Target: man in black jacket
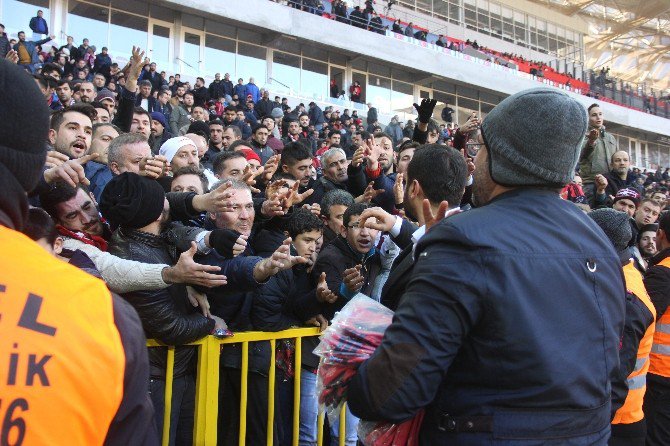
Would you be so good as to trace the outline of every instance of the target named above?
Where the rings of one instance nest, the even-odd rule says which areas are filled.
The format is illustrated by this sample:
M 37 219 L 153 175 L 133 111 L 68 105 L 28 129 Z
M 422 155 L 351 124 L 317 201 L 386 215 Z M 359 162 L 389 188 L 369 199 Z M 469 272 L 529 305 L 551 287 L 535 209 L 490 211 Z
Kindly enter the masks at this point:
M 0 24 L 0 59 L 4 59 L 11 48 L 7 34 L 5 32 L 5 28 L 3 24 Z
M 395 311 L 398 306 L 412 275 L 414 260 L 412 254 L 417 243 L 425 233 L 427 228 L 445 216 L 457 213 L 465 188 L 467 177 L 467 167 L 463 157 L 457 150 L 444 146 L 435 144 L 423 146 L 417 150 L 407 169 L 407 179 L 403 203 L 406 214 L 410 220 L 419 222 L 419 228 L 399 217 L 391 215 L 380 208 L 372 208 L 364 211 L 361 218 L 365 226 L 389 233 L 392 239 L 402 250 L 394 261 L 391 272 L 384 285 L 381 298 L 382 304 Z
M 225 96 L 225 87 L 221 77 L 220 73 L 216 73 L 215 78 L 210 84 L 208 90 L 210 99 L 217 100 Z
M 194 102 L 194 106 L 201 106 L 205 107 L 207 102 L 210 98 L 209 92 L 205 84 L 204 78 L 200 77 L 197 77 L 193 90 Z
M 329 321 L 358 291 L 371 297 L 374 284 L 381 267 L 380 257 L 375 246 L 378 231 L 360 225 L 361 214 L 371 206 L 364 203 L 356 203 L 348 208 L 343 217 L 343 224 L 340 229 L 339 236 L 321 251 L 312 270 L 312 279 L 315 284 L 324 273 L 328 289 L 333 291 L 338 297 L 335 301 L 322 304 L 322 314 Z M 313 392 L 316 384 L 316 374 L 305 373 L 301 391 L 313 395 L 311 399 L 306 396 L 300 399 L 305 401 L 301 406 L 301 418 L 307 426 L 314 426 L 313 430 L 301 431 L 301 442 L 316 442 L 316 396 Z M 358 421 L 347 409 L 346 426 L 346 445 L 355 445 Z M 316 369 L 319 360 L 312 353 L 308 358 L 303 357 L 303 367 L 308 365 Z M 331 437 L 339 437 L 338 421 L 331 425 Z M 303 348 L 311 352 L 316 345 L 310 345 L 310 340 L 305 340 Z
M 148 263 L 163 263 L 173 265 L 176 261 L 177 253 L 160 234 L 169 222 L 169 206 L 162 188 L 156 181 L 130 173 L 124 173 L 110 181 L 103 191 L 100 206 L 104 216 L 115 226 L 119 225 L 119 229 L 113 234 L 109 252 L 123 258 Z M 166 289 L 128 293 L 123 296 L 137 311 L 147 336 L 169 345 L 180 345 L 187 344 L 225 327 L 223 320 L 215 316 L 208 318 L 199 313 L 189 304 L 185 285 L 174 284 Z M 194 347 L 178 347 L 175 354 L 172 412 L 170 418 L 170 439 L 179 443 L 192 442 L 194 405 L 195 401 L 194 356 L 196 351 Z M 156 410 L 156 422 L 162 432 L 165 382 L 166 349 L 150 349 L 151 377 L 150 391 Z

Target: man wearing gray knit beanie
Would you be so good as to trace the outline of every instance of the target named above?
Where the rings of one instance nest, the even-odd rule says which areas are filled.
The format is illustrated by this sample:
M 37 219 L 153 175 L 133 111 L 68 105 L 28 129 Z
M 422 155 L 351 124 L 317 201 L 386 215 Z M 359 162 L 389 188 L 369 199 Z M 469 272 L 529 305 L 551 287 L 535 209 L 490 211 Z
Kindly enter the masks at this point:
M 612 381 L 619 373 L 619 339 L 623 328 L 626 295 L 619 256 L 601 229 L 571 202 L 560 199 L 559 190 L 573 178 L 587 124 L 587 112 L 578 102 L 559 90 L 545 88 L 522 91 L 503 100 L 484 119 L 479 137 L 481 145 L 475 161 L 473 190 L 478 208 L 447 217 L 433 225 L 415 246 L 413 276 L 377 351 L 359 368 L 348 389 L 348 403 L 353 414 L 367 420 L 404 421 L 425 409 L 420 435 L 422 445 L 537 444 L 606 445 L 610 434 Z

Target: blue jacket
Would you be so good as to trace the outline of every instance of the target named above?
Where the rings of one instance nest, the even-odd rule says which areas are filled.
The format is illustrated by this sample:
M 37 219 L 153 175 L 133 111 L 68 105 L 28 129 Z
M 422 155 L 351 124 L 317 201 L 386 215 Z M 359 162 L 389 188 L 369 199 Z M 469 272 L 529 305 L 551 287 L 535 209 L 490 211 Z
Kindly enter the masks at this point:
M 36 16 L 32 17 L 29 23 L 29 28 L 34 32 L 40 34 L 48 35 L 49 33 L 48 25 L 46 21 L 43 17 Z
M 246 103 L 246 97 L 248 93 L 247 86 L 248 85 L 244 85 L 236 84 L 233 89 L 235 95 L 236 94 L 237 95 L 239 99 L 242 103 Z
M 101 193 L 108 182 L 113 178 L 113 174 L 107 165 L 93 161 L 90 161 L 84 165 L 84 170 L 86 178 L 90 181 L 89 189 L 94 195 L 97 202 L 100 202 Z
M 429 231 L 416 246 L 413 276 L 379 348 L 359 369 L 348 390 L 349 407 L 354 414 L 365 419 L 397 422 L 411 418 L 420 408 L 427 408 L 420 435 L 420 445 L 606 445 L 610 432 L 610 383 L 618 378 L 619 344 L 623 329 L 626 294 L 620 260 L 603 231 L 579 209 L 549 190 L 517 189 L 499 195 L 487 205 L 443 220 Z M 467 432 L 467 419 L 488 425 L 479 432 Z
M 50 41 L 52 39 L 49 37 L 41 40 L 35 41 L 29 41 L 27 40 L 22 43 L 25 45 L 27 51 L 31 57 L 31 63 L 32 65 L 40 63 L 39 56 L 37 49 L 37 46 L 42 45 Z M 14 50 L 18 52 L 18 49 L 21 42 L 17 42 L 13 47 Z
M 254 103 L 258 102 L 260 98 L 260 91 L 258 87 L 254 84 L 253 83 L 250 83 L 246 84 L 246 95 L 247 95 L 251 94 Z
M 325 123 L 325 120 L 323 112 L 317 105 L 314 106 L 309 108 L 308 115 L 310 120 L 310 124 L 315 126 L 321 124 Z

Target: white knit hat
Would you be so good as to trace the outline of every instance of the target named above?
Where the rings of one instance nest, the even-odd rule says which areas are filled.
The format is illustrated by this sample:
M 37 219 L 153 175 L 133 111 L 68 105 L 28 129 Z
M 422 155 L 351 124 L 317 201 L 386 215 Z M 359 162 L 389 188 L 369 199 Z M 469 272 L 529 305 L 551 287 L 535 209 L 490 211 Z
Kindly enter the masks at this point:
M 166 157 L 169 163 L 170 163 L 179 150 L 183 147 L 189 145 L 195 147 L 195 145 L 191 139 L 187 137 L 183 136 L 169 138 L 165 143 L 163 143 L 159 150 L 159 155 L 162 155 Z

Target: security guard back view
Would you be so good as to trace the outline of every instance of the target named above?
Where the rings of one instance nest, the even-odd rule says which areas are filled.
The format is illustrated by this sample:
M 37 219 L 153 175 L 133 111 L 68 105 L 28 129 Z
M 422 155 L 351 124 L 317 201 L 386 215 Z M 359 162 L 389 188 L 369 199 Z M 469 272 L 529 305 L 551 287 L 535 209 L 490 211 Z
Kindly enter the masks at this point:
M 28 208 L 26 194 L 38 184 L 45 161 L 49 119 L 48 108 L 33 79 L 25 71 L 4 60 L 0 60 L 0 218 L 0 445 L 112 445 L 159 444 L 153 418 L 153 408 L 148 397 L 148 362 L 144 336 L 138 316 L 126 302 L 111 294 L 103 282 L 72 266 L 55 258 L 20 232 L 24 224 Z

